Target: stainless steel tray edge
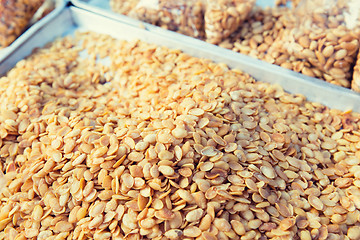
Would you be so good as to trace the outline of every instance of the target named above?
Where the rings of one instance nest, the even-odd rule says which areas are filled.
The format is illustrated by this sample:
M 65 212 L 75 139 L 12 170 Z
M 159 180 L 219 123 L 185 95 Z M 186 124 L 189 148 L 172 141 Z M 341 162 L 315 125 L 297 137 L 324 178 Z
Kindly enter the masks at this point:
M 15 50 L 10 53 L 7 58 L 0 62 L 0 75 L 3 74 L 19 60 L 30 54 L 33 48 L 42 46 L 55 38 L 71 32 L 76 28 L 82 30 L 92 30 L 98 32 L 109 34 L 118 38 L 128 40 L 136 38 L 150 43 L 154 43 L 171 48 L 177 48 L 193 56 L 211 59 L 216 62 L 222 62 L 233 68 L 241 69 L 260 81 L 280 84 L 287 91 L 293 93 L 299 93 L 304 95 L 311 101 L 319 102 L 329 107 L 344 110 L 351 109 L 360 113 L 360 105 L 356 104 L 360 101 L 360 96 L 350 90 L 339 87 L 314 78 L 307 77 L 289 70 L 243 55 L 206 43 L 202 41 L 171 32 L 163 32 L 163 29 L 144 29 L 92 12 L 73 6 L 67 6 L 55 14 L 45 22 L 30 36 Z

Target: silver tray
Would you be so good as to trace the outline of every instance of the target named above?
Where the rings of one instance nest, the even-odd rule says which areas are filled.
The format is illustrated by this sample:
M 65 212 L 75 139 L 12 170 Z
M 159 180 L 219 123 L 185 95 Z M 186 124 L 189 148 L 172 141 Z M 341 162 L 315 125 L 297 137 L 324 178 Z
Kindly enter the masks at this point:
M 63 0 L 61 1 L 57 1 L 55 9 L 53 10 L 48 14 L 44 17 L 33 24 L 28 28 L 13 42 L 8 46 L 2 49 L 0 49 L 0 60 L 4 58 L 7 54 L 8 53 L 19 47 L 19 46 L 24 40 L 28 38 L 29 35 L 31 35 L 44 23 L 48 21 L 47 19 L 52 18 L 52 16 L 63 9 L 65 5 L 70 1 L 66 0 Z
M 139 39 L 143 41 L 181 50 L 193 56 L 197 57 L 210 59 L 216 62 L 226 63 L 229 67 L 239 69 L 252 75 L 256 80 L 281 85 L 287 92 L 302 94 L 307 97 L 310 101 L 318 102 L 331 108 L 360 112 L 360 96 L 351 90 L 336 86 L 320 80 L 313 78 L 249 57 L 202 41 L 153 26 L 146 27 L 146 29 L 138 26 L 138 21 L 128 23 L 129 19 L 122 20 L 114 15 L 113 17 L 87 10 L 80 7 L 69 4 L 55 11 L 40 23 L 30 32 L 25 35 L 17 43 L 17 47 L 8 52 L 0 62 L 0 76 L 3 75 L 19 61 L 31 53 L 34 48 L 41 47 L 58 37 L 74 33 L 75 30 L 93 31 L 110 35 L 116 38 L 126 40 Z

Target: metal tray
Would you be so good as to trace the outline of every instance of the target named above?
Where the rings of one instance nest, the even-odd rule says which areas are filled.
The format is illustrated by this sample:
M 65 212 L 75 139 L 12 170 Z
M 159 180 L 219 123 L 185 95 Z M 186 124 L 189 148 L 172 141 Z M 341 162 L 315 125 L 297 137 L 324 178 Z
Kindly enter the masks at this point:
M 63 9 L 65 5 L 70 1 L 67 0 L 57 1 L 55 9 L 51 11 L 51 12 L 44 17 L 33 24 L 29 27 L 12 43 L 7 47 L 0 49 L 0 60 L 4 58 L 7 54 L 8 53 L 19 47 L 19 44 L 29 37 L 29 35 L 33 35 L 31 34 L 36 31 L 39 27 L 40 26 L 55 14 Z
M 153 43 L 171 48 L 179 49 L 193 56 L 197 57 L 210 59 L 216 62 L 226 63 L 229 67 L 239 69 L 250 74 L 257 80 L 281 85 L 287 91 L 291 93 L 297 93 L 305 95 L 311 101 L 318 102 L 331 108 L 360 112 L 360 96 L 351 90 L 336 86 L 320 80 L 308 77 L 303 75 L 256 59 L 189 37 L 152 26 L 146 29 L 121 21 L 116 17 L 110 17 L 102 14 L 89 11 L 70 4 L 54 12 L 29 33 L 24 36 L 17 43 L 17 48 L 11 50 L 0 62 L 0 76 L 3 75 L 19 61 L 31 53 L 34 48 L 41 47 L 58 37 L 74 33 L 75 30 L 89 30 L 110 35 L 116 38 L 125 40 L 138 39 L 149 43 Z

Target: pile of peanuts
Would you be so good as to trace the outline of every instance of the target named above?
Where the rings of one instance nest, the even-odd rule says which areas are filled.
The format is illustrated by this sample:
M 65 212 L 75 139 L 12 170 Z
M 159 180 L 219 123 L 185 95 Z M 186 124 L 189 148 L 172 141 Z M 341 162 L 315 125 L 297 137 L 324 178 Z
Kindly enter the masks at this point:
M 255 0 L 184 0 L 176 1 L 156 0 L 146 4 L 146 1 L 140 0 L 123 1 L 119 0 L 110 0 L 110 5 L 113 11 L 156 25 L 194 37 L 205 40 L 213 44 L 217 44 L 234 32 L 243 22 L 250 12 L 255 3 Z
M 290 1 L 284 0 L 275 1 L 278 6 L 264 9 L 254 5 L 254 2 L 246 1 L 247 5 L 241 4 L 237 1 L 214 1 L 209 0 L 204 14 L 205 34 L 205 40 L 211 43 L 281 66 L 309 76 L 318 78 L 343 87 L 351 88 L 355 91 L 360 91 L 360 81 L 355 72 L 359 67 L 354 68 L 359 48 L 360 26 L 351 31 L 342 23 L 346 22 L 345 15 L 350 8 L 349 1 L 340 0 L 334 1 L 335 5 L 327 4 L 323 5 L 323 1 L 291 1 L 292 8 L 283 7 Z M 229 12 L 236 12 L 232 6 L 235 2 L 239 3 L 240 14 L 230 14 Z M 306 20 L 299 22 L 305 14 Z M 112 7 L 114 11 L 118 11 L 116 7 Z M 239 17 L 231 19 L 231 15 Z M 156 16 L 155 12 L 150 16 Z M 115 0 L 110 2 L 120 2 Z M 190 33 L 188 35 L 196 37 Z M 296 9 L 295 15 L 293 10 Z
M 205 23 L 205 29 L 206 41 L 210 43 L 217 44 L 228 37 L 239 28 L 247 17 L 250 12 L 255 4 L 255 0 L 216 0 L 208 0 L 206 8 L 204 17 Z
M 123 14 L 125 14 L 133 18 L 148 22 L 149 23 L 160 26 L 167 29 L 198 38 L 204 38 L 204 16 L 202 2 L 197 0 L 187 0 L 173 1 L 157 0 L 150 3 L 146 3 L 140 0 L 123 1 L 115 0 L 110 0 L 110 5 L 113 11 Z
M 160 0 L 159 3 L 159 9 L 161 9 L 158 14 L 154 14 L 159 16 L 158 25 L 164 28 L 171 30 L 176 31 L 180 33 L 198 38 L 204 38 L 204 20 L 202 8 L 202 3 L 196 0 L 178 0 L 174 1 L 164 0 Z M 137 18 L 141 19 L 142 14 L 136 11 L 137 13 Z M 143 8 L 144 12 L 148 11 Z M 146 18 L 142 20 L 146 20 Z
M 0 3 L 0 49 L 9 46 L 24 30 L 28 25 L 31 19 L 37 10 L 43 3 L 46 0 L 2 0 Z
M 360 114 L 335 110 L 306 100 L 304 96 L 287 94 L 278 86 L 256 81 L 246 73 L 207 60 L 192 57 L 179 51 L 137 41 L 120 41 L 105 35 L 86 32 L 58 40 L 21 61 L 0 80 L 0 239 L 194 239 L 201 240 L 232 239 L 248 240 L 283 239 L 309 239 L 355 240 L 360 238 Z M 101 59 L 111 60 L 109 65 L 103 65 Z M 88 57 L 80 56 L 86 50 Z

